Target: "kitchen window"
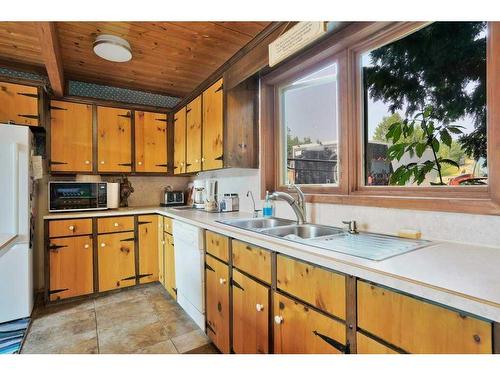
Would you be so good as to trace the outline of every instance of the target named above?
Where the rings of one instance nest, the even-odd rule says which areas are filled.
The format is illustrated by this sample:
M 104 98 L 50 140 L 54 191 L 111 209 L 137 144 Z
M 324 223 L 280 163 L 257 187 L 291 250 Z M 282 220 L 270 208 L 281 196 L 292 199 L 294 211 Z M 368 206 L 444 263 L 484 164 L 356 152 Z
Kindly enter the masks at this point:
M 281 180 L 283 184 L 312 185 L 338 185 L 338 168 L 339 158 L 338 135 L 338 84 L 337 79 L 338 65 L 335 61 L 299 77 L 279 87 L 280 112 Z
M 308 202 L 345 204 L 500 215 L 500 124 L 500 22 L 368 22 L 351 24 L 275 68 L 263 77 L 261 83 L 261 165 L 262 191 L 284 190 L 287 183 L 300 184 Z

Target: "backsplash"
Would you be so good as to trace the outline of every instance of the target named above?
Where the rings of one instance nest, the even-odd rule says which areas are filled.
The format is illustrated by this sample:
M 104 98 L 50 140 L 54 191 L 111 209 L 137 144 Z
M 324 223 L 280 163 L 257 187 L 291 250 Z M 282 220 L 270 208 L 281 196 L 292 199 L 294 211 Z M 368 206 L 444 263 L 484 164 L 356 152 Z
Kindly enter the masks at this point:
M 168 185 L 172 186 L 173 190 L 185 190 L 190 179 L 189 177 L 168 177 L 144 176 L 146 177 L 138 176 L 129 176 L 128 178 L 131 183 L 134 190 L 128 201 L 130 206 L 159 206 L 163 190 Z

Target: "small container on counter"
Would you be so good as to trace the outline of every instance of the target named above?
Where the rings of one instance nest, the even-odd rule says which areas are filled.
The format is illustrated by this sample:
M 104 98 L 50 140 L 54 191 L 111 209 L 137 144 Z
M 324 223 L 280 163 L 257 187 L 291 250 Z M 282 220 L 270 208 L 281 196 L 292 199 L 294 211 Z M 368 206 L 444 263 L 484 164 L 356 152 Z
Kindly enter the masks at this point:
M 239 197 L 237 193 L 225 193 L 221 202 L 220 207 L 222 212 L 230 212 L 239 211 Z

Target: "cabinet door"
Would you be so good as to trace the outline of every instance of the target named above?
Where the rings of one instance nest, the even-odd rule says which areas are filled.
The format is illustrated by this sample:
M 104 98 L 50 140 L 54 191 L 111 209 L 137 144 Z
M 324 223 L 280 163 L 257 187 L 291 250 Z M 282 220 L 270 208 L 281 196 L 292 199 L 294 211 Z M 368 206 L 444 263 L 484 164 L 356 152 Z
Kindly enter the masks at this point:
M 99 290 L 101 292 L 134 285 L 136 284 L 135 260 L 135 244 L 134 232 L 125 232 L 121 233 L 107 234 L 98 236 L 98 268 Z
M 371 334 L 409 353 L 424 354 L 488 354 L 492 352 L 492 323 L 421 300 L 395 291 L 362 281 L 357 282 L 357 303 L 358 327 Z
M 52 100 L 50 106 L 51 132 L 50 167 L 52 171 L 92 172 L 93 168 L 92 145 L 92 105 L 66 102 Z
M 361 333 L 357 332 L 356 336 L 357 348 L 357 354 L 399 354 L 396 351 Z
M 223 167 L 223 117 L 223 79 L 221 79 L 203 92 L 203 153 L 202 166 L 203 170 L 219 169 Z
M 166 238 L 165 245 L 166 243 L 165 252 L 164 263 L 165 275 L 165 283 L 166 289 L 175 301 L 177 298 L 177 293 L 175 277 L 175 263 L 174 246 L 173 237 L 171 234 L 165 233 Z
M 186 139 L 186 172 L 197 172 L 201 170 L 201 156 L 202 151 L 201 147 L 202 133 L 202 119 L 201 96 L 199 96 L 186 106 L 186 132 L 187 130 Z
M 233 349 L 236 354 L 247 354 L 268 353 L 269 349 L 269 324 L 270 301 L 269 288 L 253 280 L 234 269 L 232 282 L 233 300 Z
M 274 292 L 274 352 L 280 354 L 338 354 L 346 351 L 346 325 L 311 309 L 303 304 L 282 295 Z
M 167 119 L 166 114 L 138 111 L 135 111 L 135 168 L 136 172 L 146 172 L 167 173 Z
M 205 259 L 206 263 L 206 308 L 207 334 L 220 351 L 224 353 L 229 353 L 230 349 L 229 338 L 229 276 L 228 266 L 212 257 L 207 255 Z
M 0 123 L 5 123 L 12 122 L 17 124 L 35 126 L 39 125 L 38 92 L 36 87 L 0 82 Z
M 158 260 L 158 215 L 143 215 L 138 217 L 138 238 L 139 240 L 138 244 L 139 248 L 139 280 L 140 284 L 158 281 L 158 273 L 159 269 Z
M 131 139 L 131 113 L 129 110 L 107 107 L 101 107 L 97 106 L 98 154 L 98 172 L 131 172 L 132 168 Z
M 186 108 L 184 107 L 174 114 L 174 164 L 173 166 L 174 170 L 174 174 L 181 174 L 186 172 L 186 112 Z
M 232 262 L 233 266 L 251 275 L 252 276 L 269 284 L 271 283 L 271 251 L 240 241 L 232 239 Z
M 166 235 L 163 229 L 163 222 L 162 218 L 158 218 L 158 279 L 161 284 L 166 288 L 165 279 L 165 263 L 166 241 Z
M 80 236 L 78 237 L 69 237 L 65 238 L 51 239 L 49 245 L 50 281 L 49 297 L 51 301 L 93 293 L 93 255 L 92 236 Z

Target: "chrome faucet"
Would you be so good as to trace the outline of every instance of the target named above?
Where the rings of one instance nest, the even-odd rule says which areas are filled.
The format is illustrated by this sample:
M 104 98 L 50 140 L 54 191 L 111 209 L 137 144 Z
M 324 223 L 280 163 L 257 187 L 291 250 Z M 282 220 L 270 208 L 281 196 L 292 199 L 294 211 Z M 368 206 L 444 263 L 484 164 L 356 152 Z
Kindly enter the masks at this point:
M 299 187 L 293 184 L 287 185 L 287 187 L 290 190 L 294 189 L 298 196 L 297 200 L 291 195 L 287 193 L 283 192 L 276 191 L 269 195 L 269 199 L 276 200 L 280 199 L 286 201 L 292 208 L 297 218 L 297 224 L 305 224 L 307 220 L 306 206 L 305 197 L 303 193 Z
M 250 197 L 252 201 L 253 207 L 253 217 L 258 217 L 258 212 L 261 210 L 257 210 L 254 198 L 252 191 L 248 190 L 250 191 L 247 191 L 246 197 Z

